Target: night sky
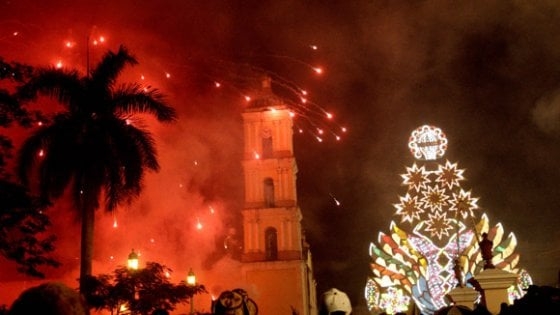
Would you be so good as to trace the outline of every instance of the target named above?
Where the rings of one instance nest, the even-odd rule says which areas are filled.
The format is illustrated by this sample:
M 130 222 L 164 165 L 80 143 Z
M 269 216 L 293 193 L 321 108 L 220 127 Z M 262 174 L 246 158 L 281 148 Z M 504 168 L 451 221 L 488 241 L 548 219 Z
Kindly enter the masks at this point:
M 118 228 L 112 228 L 112 214 L 99 213 L 94 271 L 107 272 L 124 259 L 132 247 L 139 249 L 146 260 L 156 260 L 171 267 L 180 275 L 191 266 L 198 270 L 215 267 L 212 254 L 217 236 L 237 225 L 243 203 L 241 114 L 247 92 L 239 69 L 253 68 L 307 90 L 311 101 L 295 123 L 304 132 L 294 134 L 295 152 L 298 163 L 298 196 L 303 215 L 303 224 L 313 255 L 319 293 L 335 287 L 348 293 L 354 305 L 363 305 L 363 290 L 369 271 L 368 247 L 381 231 L 388 232 L 398 197 L 406 192 L 399 175 L 415 161 L 406 146 L 410 133 L 422 124 L 432 124 L 444 130 L 450 144 L 445 158 L 465 169 L 463 187 L 471 191 L 492 224 L 502 222 L 506 233 L 516 233 L 521 266 L 529 271 L 538 285 L 556 285 L 560 258 L 559 177 L 560 137 L 560 5 L 557 1 L 405 1 L 252 1 L 148 1 L 130 0 L 108 1 L 0 1 L 0 57 L 36 65 L 52 65 L 61 60 L 65 66 L 85 71 L 87 41 L 103 35 L 106 41 L 98 46 L 89 45 L 92 65 L 108 49 L 116 50 L 122 43 L 137 57 L 139 64 L 122 75 L 125 81 L 138 81 L 159 88 L 180 114 L 175 124 L 145 123 L 156 137 L 162 170 L 146 177 L 144 195 L 131 205 L 117 211 Z M 54 228 L 59 238 L 57 255 L 66 267 L 50 273 L 53 277 L 77 278 L 77 247 L 70 208 L 62 199 L 52 211 Z M 315 123 L 326 127 L 323 142 L 318 142 L 313 134 Z M 316 115 L 320 107 L 335 116 L 332 121 Z M 325 71 L 319 76 L 312 70 L 319 65 Z M 2 271 L 1 280 L 16 281 Z M 199 231 L 194 226 L 202 220 L 206 227 Z M 227 289 L 207 282 L 209 289 Z M 219 90 L 212 84 L 217 81 L 224 83 Z M 349 130 L 343 134 L 338 131 L 343 125 Z M 342 135 L 338 142 L 330 132 Z

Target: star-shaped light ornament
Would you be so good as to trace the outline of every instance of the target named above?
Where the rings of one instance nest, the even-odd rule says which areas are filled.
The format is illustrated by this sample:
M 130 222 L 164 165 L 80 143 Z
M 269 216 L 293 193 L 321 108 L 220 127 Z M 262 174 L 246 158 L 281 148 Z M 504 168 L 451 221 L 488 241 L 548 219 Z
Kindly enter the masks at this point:
M 418 196 L 411 197 L 408 193 L 403 197 L 399 197 L 400 203 L 393 205 L 397 209 L 396 214 L 401 216 L 401 222 L 407 221 L 411 223 L 415 220 L 420 220 L 420 214 L 424 213 L 424 211 L 421 207 L 421 203 L 418 200 Z
M 426 170 L 424 166 L 419 167 L 414 163 L 412 167 L 406 167 L 407 173 L 400 176 L 403 178 L 403 185 L 407 185 L 409 190 L 413 189 L 418 193 L 421 189 L 425 189 L 426 184 L 430 183 L 430 179 L 428 178 L 429 174 Z
M 434 213 L 428 215 L 429 219 L 425 221 L 426 225 L 424 229 L 425 231 L 430 233 L 431 237 L 436 236 L 440 241 L 443 236 L 449 236 L 449 231 L 453 229 L 454 225 L 452 219 L 448 219 L 446 213 Z
M 444 206 L 448 205 L 447 200 L 449 196 L 445 194 L 445 189 L 441 188 L 437 186 L 430 186 L 422 192 L 423 198 L 422 196 L 421 201 L 426 208 L 430 209 L 430 212 L 434 213 L 437 212 L 442 212 Z
M 457 169 L 457 163 L 451 163 L 447 160 L 444 166 L 440 164 L 436 173 L 437 177 L 436 182 L 440 183 L 450 189 L 454 187 L 460 187 L 459 181 L 465 180 L 463 175 L 464 169 Z
M 479 198 L 475 198 L 471 197 L 471 192 L 469 191 L 460 190 L 459 194 L 453 193 L 453 197 L 449 200 L 450 206 L 449 211 L 456 211 L 457 215 L 465 219 L 469 217 L 474 217 L 474 210 L 478 209 L 477 203 Z

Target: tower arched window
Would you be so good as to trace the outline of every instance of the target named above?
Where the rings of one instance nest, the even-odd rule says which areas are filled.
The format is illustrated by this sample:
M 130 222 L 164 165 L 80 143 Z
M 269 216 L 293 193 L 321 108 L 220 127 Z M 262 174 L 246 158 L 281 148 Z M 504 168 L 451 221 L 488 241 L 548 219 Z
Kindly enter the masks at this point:
M 265 178 L 263 183 L 264 187 L 264 197 L 265 207 L 274 207 L 275 203 L 274 198 L 274 182 L 272 178 Z
M 273 157 L 273 141 L 272 137 L 270 133 L 264 133 L 263 136 L 261 140 L 262 148 L 262 156 L 264 159 L 268 159 Z
M 268 260 L 277 260 L 278 258 L 277 232 L 275 228 L 270 227 L 266 229 L 265 234 L 265 259 Z

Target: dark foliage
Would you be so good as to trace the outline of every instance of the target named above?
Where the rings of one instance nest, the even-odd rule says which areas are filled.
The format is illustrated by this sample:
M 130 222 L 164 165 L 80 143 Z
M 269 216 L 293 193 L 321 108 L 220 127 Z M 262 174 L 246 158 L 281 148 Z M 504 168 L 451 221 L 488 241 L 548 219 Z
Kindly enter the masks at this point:
M 6 128 L 10 127 L 15 123 L 23 127 L 30 127 L 35 122 L 48 120 L 38 111 L 30 111 L 23 106 L 15 95 L 9 91 L 15 89 L 31 77 L 34 71 L 32 67 L 17 63 L 9 63 L 5 62 L 0 58 L 0 90 L 0 127 Z M 5 135 L 0 134 L 0 178 L 5 179 L 9 178 L 9 174 L 5 169 L 7 159 L 12 158 L 13 145 L 11 139 Z
M 54 235 L 44 235 L 50 223 L 44 211 L 48 204 L 30 195 L 24 187 L 12 181 L 6 168 L 7 159 L 11 159 L 13 146 L 10 138 L 0 133 L 0 256 L 15 262 L 17 271 L 35 277 L 44 277 L 44 273 L 39 270 L 39 266 L 49 266 L 56 267 L 60 264 L 49 255 L 54 249 Z M 39 112 L 32 112 L 23 107 L 14 95 L 10 93 L 9 88 L 15 89 L 19 85 L 24 83 L 33 74 L 33 67 L 16 63 L 7 63 L 0 59 L 0 80 L 3 84 L 0 89 L 0 126 L 5 128 L 10 127 L 15 123 L 24 127 L 30 127 L 35 121 L 47 121 Z
M 116 312 L 123 305 L 133 313 L 147 315 L 158 310 L 173 311 L 178 303 L 185 303 L 195 294 L 206 292 L 203 285 L 188 286 L 186 283 L 172 284 L 167 275 L 172 271 L 165 266 L 154 262 L 148 262 L 145 268 L 135 270 L 131 270 L 125 267 L 119 267 L 110 275 L 104 274 L 96 276 L 89 276 L 85 282 L 83 293 L 89 306 L 97 310 L 107 310 L 111 312 Z
M 47 204 L 29 195 L 23 186 L 4 181 L 0 181 L 0 201 L 2 205 L 0 209 L 0 255 L 17 263 L 17 270 L 22 273 L 36 277 L 44 277 L 44 274 L 37 267 L 46 265 L 54 267 L 58 267 L 59 263 L 49 255 L 54 249 L 55 235 L 44 235 L 47 228 L 50 224 L 48 216 L 43 212 Z

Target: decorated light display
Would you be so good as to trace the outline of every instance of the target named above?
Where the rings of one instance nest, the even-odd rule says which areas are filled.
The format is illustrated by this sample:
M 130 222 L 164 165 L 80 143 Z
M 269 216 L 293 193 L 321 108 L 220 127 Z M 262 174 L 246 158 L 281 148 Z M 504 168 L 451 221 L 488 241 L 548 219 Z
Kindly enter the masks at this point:
M 457 163 L 442 160 L 448 143 L 444 133 L 437 127 L 425 125 L 413 130 L 408 146 L 417 161 L 402 174 L 402 183 L 408 190 L 398 198 L 394 214 L 395 220 L 390 223 L 389 232 L 380 232 L 376 243 L 370 243 L 369 253 L 372 259 L 371 263 L 372 275 L 366 285 L 365 295 L 370 310 L 392 314 L 405 311 L 411 299 L 423 314 L 431 314 L 449 304 L 446 295 L 455 287 L 465 285 L 470 286 L 469 280 L 483 270 L 484 261 L 478 244 L 482 233 L 486 233 L 493 244 L 492 255 L 492 263 L 496 268 L 519 274 L 517 285 L 510 289 L 510 299 L 518 298 L 533 281 L 525 270 L 518 268 L 519 255 L 515 251 L 517 241 L 513 232 L 506 236 L 503 227 L 500 223 L 491 226 L 487 215 L 481 212 L 477 204 L 479 200 L 461 186 L 464 170 L 458 168 Z
M 389 314 L 393 314 L 406 311 L 408 308 L 410 297 L 403 294 L 403 289 L 398 289 L 394 287 L 390 287 L 385 293 L 381 294 L 381 296 L 379 304 L 381 308 L 385 310 L 385 312 Z

